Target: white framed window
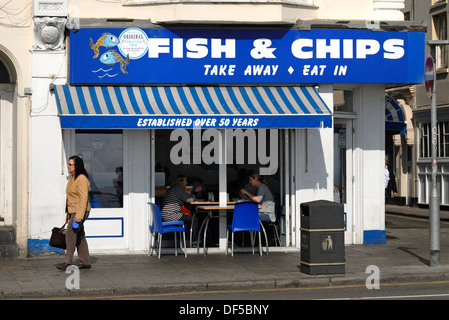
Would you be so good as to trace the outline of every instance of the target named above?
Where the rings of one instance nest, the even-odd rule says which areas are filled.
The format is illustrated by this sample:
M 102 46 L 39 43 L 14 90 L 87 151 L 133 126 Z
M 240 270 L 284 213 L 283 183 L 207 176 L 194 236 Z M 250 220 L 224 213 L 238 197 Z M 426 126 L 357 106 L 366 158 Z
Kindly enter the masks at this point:
M 419 151 L 417 164 L 418 174 L 418 202 L 422 204 L 428 204 L 431 190 L 431 182 L 432 168 L 431 157 L 432 145 L 431 141 L 432 137 L 430 123 L 420 123 L 419 128 Z M 437 123 L 437 169 L 436 173 L 437 183 L 437 187 L 440 193 L 440 200 L 442 205 L 449 205 L 449 120 L 447 121 L 441 121 Z
M 449 158 L 449 121 L 442 121 L 437 123 L 437 158 Z M 419 135 L 420 139 L 419 146 L 419 158 L 421 159 L 432 158 L 431 149 L 432 145 L 431 140 L 431 123 L 421 123 L 419 127 Z

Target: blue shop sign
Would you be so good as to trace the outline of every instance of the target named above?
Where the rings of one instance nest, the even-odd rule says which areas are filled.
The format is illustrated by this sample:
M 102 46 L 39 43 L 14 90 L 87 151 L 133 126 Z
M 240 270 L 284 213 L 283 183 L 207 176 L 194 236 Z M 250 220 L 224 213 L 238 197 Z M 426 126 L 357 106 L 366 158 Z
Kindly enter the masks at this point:
M 423 32 L 386 32 L 366 30 L 312 30 L 308 31 L 279 29 L 248 29 L 242 30 L 220 29 L 145 29 L 133 28 L 123 29 L 81 29 L 70 34 L 70 84 L 253 84 L 357 83 L 422 83 L 424 79 L 423 63 L 424 59 L 425 41 Z

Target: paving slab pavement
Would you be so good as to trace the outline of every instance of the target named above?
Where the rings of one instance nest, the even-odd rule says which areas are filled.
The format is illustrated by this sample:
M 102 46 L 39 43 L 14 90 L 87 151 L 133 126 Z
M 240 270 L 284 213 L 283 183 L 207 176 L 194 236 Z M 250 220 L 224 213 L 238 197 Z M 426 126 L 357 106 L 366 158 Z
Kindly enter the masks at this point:
M 20 299 L 86 297 L 94 298 L 110 296 L 121 296 L 133 294 L 158 294 L 156 293 L 266 288 L 324 286 L 344 284 L 364 285 L 368 276 L 367 267 L 373 265 L 379 267 L 381 283 L 416 281 L 447 280 L 449 276 L 449 222 L 442 221 L 441 235 L 441 258 L 439 267 L 429 267 L 429 231 L 425 222 L 414 227 L 388 224 L 386 230 L 387 244 L 351 245 L 345 246 L 345 274 L 309 275 L 299 271 L 300 252 L 296 250 L 277 251 L 273 249 L 267 254 L 235 253 L 233 257 L 217 253 L 212 253 L 205 256 L 196 254 L 196 249 L 189 252 L 188 256 L 167 254 L 158 259 L 156 255 L 150 256 L 142 254 L 106 255 L 92 255 L 92 270 L 79 270 L 79 289 L 75 287 L 74 272 L 56 270 L 56 265 L 62 262 L 63 256 L 54 253 L 28 258 L 0 258 L 0 299 Z

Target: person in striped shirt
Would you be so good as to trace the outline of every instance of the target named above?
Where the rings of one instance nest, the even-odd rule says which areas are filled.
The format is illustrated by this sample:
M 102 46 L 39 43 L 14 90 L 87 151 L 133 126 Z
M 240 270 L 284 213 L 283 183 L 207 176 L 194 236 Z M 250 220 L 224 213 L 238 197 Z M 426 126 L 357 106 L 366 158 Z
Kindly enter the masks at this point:
M 197 194 L 202 190 L 201 184 L 194 190 L 189 195 L 185 190 L 187 183 L 187 177 L 184 175 L 178 175 L 174 182 L 174 184 L 168 189 L 162 202 L 161 215 L 163 221 L 176 221 L 180 220 L 184 221 L 188 228 L 192 228 L 192 235 L 195 240 L 196 238 L 197 228 L 196 224 L 196 220 L 192 227 L 192 216 L 181 212 L 181 207 L 186 204 L 193 202 L 196 198 Z M 189 232 L 187 232 L 187 237 L 191 236 Z

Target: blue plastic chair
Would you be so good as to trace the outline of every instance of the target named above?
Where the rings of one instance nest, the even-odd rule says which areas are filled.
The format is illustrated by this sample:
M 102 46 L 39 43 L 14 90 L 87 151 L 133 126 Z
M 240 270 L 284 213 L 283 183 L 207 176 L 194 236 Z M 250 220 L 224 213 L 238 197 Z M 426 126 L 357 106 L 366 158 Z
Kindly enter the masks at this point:
M 232 233 L 231 250 L 231 254 L 233 257 L 234 245 L 234 233 L 240 231 L 250 231 L 252 247 L 254 252 L 253 231 L 258 232 L 259 236 L 259 251 L 262 256 L 262 249 L 260 229 L 259 215 L 258 208 L 258 203 L 254 201 L 244 201 L 242 202 L 237 202 L 234 207 L 233 219 L 232 220 L 232 225 L 228 225 L 227 232 L 227 239 L 229 239 L 229 231 L 233 232 Z M 226 249 L 226 255 L 228 252 L 228 245 Z
M 154 238 L 156 233 L 158 234 L 158 244 L 159 248 L 158 257 L 159 259 L 161 255 L 161 251 L 162 235 L 166 233 L 175 232 L 175 254 L 177 257 L 177 240 L 176 236 L 177 232 L 182 232 L 184 241 L 184 251 L 185 257 L 187 257 L 185 232 L 184 221 L 176 221 L 162 222 L 160 207 L 153 203 L 148 202 L 152 210 L 153 222 L 150 227 L 151 233 L 150 246 L 149 255 L 152 255 Z

